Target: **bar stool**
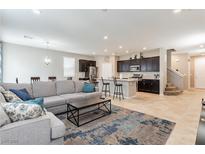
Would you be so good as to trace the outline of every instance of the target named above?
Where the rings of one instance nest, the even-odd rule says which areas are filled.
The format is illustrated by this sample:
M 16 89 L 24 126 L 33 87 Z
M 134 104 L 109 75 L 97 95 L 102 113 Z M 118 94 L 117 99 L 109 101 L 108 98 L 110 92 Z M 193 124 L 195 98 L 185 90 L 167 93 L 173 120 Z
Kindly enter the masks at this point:
M 117 82 L 116 77 L 113 77 L 114 85 L 115 86 L 114 89 L 113 100 L 116 96 L 116 99 L 118 97 L 120 101 L 122 97 L 123 100 L 124 99 L 123 90 L 123 85 L 118 83 Z
M 109 92 L 109 97 L 110 95 L 110 83 L 108 83 L 104 82 L 103 76 L 102 78 L 101 76 L 102 84 L 103 84 L 102 87 L 102 92 L 106 93 L 105 94 L 105 98 L 107 96 L 107 92 Z
M 31 78 L 31 83 L 37 82 L 40 81 L 40 77 L 31 77 L 30 80 Z
M 49 75 L 48 80 L 52 81 L 56 81 L 56 76 L 50 76 Z

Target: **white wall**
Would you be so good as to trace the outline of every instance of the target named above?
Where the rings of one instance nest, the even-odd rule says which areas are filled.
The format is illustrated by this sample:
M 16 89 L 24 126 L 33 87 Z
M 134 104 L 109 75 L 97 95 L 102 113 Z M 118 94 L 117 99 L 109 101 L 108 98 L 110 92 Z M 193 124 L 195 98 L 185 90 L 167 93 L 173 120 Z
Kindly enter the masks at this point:
M 58 51 L 49 50 L 43 49 L 24 46 L 7 43 L 3 43 L 3 82 L 15 82 L 15 78 L 18 77 L 20 83 L 29 83 L 30 81 L 30 77 L 33 76 L 40 76 L 42 81 L 43 80 L 47 81 L 49 76 L 56 76 L 58 80 L 64 79 L 63 72 L 63 57 L 65 56 L 70 57 L 74 57 L 75 59 L 76 64 L 75 68 L 76 70 L 76 74 L 75 78 L 77 79 L 80 77 L 84 77 L 84 73 L 80 73 L 79 70 L 79 59 L 85 59 L 92 60 L 95 58 L 92 56 L 87 56 L 76 54 Z M 47 55 L 51 60 L 51 64 L 47 65 L 44 64 L 44 59 Z
M 171 62 L 172 69 L 176 70 L 177 68 L 179 71 L 179 72 L 185 75 L 184 78 L 185 82 L 183 83 L 185 83 L 184 88 L 186 89 L 190 87 L 189 85 L 190 81 L 190 66 L 189 68 L 190 63 L 189 60 L 190 62 L 189 58 L 190 59 L 189 55 L 186 53 L 182 54 L 172 53 Z
M 95 58 L 97 67 L 98 69 L 98 77 L 101 77 L 102 75 L 102 64 L 105 63 L 109 63 L 113 66 L 111 66 L 112 68 L 112 72 L 111 77 L 114 76 L 118 77 L 116 76 L 118 76 L 117 69 L 117 62 L 119 58 L 118 56 L 96 56 Z
M 167 83 L 167 51 L 166 49 L 160 48 L 160 95 L 164 95 L 164 91 Z

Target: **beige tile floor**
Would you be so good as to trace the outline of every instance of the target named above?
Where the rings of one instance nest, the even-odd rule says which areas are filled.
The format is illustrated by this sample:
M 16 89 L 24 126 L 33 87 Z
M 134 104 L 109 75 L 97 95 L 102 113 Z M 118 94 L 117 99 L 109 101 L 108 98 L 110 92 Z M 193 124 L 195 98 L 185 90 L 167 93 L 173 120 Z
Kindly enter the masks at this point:
M 126 99 L 122 101 L 120 101 L 117 99 L 113 100 L 112 103 L 119 106 L 129 109 L 141 112 L 157 117 L 172 121 L 176 123 L 176 125 L 174 129 L 167 142 L 167 144 L 180 145 L 186 145 L 195 144 L 196 137 L 199 119 L 201 108 L 201 101 L 202 97 L 205 97 L 205 90 L 194 89 L 190 89 L 186 91 L 184 91 L 182 95 L 176 96 L 162 96 L 154 94 L 139 92 L 136 93 L 136 97 L 135 97 L 131 99 Z

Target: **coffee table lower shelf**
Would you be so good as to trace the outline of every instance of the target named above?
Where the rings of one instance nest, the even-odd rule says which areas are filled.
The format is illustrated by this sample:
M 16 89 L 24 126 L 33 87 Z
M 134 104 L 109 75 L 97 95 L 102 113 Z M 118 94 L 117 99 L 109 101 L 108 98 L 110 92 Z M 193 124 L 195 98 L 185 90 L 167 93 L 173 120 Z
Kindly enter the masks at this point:
M 87 105 L 88 106 L 76 107 L 75 105 L 71 104 L 67 104 L 67 120 L 69 121 L 78 127 L 79 127 L 86 124 L 111 114 L 111 100 L 109 99 L 101 102 L 97 102 L 93 104 Z M 94 113 L 100 114 L 97 117 L 93 118 L 91 118 L 91 120 L 86 121 L 82 123 L 80 121 L 81 117 L 84 116 L 88 115 L 90 113 L 96 114 Z M 92 107 L 94 107 L 96 106 L 97 108 L 91 110 L 85 111 L 87 112 L 80 113 L 81 110 Z

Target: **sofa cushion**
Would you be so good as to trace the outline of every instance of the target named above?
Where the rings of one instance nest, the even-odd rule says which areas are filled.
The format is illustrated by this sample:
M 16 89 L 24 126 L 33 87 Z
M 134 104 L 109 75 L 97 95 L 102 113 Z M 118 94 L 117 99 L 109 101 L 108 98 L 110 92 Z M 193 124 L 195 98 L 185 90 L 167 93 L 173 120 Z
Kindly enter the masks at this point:
M 64 94 L 59 96 L 63 98 L 66 100 L 66 103 L 73 102 L 81 102 L 85 101 L 86 97 L 85 93 L 75 93 L 71 94 Z
M 50 119 L 51 129 L 51 137 L 52 139 L 56 139 L 64 136 L 65 134 L 65 127 L 64 123 L 55 116 L 50 112 L 47 112 L 47 116 L 48 115 Z
M 11 102 L 22 101 L 17 95 L 10 91 L 3 91 L 2 94 L 3 94 L 5 99 L 7 102 Z
M 11 120 L 13 122 L 25 120 L 29 119 L 33 119 L 39 117 L 43 115 L 45 115 L 43 110 L 42 109 L 40 105 L 34 104 L 28 104 L 21 102 L 23 103 L 16 102 L 18 103 L 6 103 L 2 105 L 5 111 Z
M 5 112 L 1 104 L 0 105 L 0 127 L 2 127 L 2 126 L 10 123 L 11 122 L 8 116 Z
M 83 87 L 85 82 L 80 81 L 76 81 L 74 82 L 75 86 L 75 92 L 78 93 L 83 91 Z
M 52 96 L 48 97 L 44 97 L 44 105 L 46 108 L 58 106 L 67 104 L 64 102 L 66 102 L 64 98 L 59 96 Z
M 51 82 L 47 81 L 46 82 L 44 81 L 40 81 L 38 82 L 34 82 L 32 85 L 33 91 L 33 95 L 35 98 L 38 97 L 43 97 L 54 96 L 56 95 L 56 91 L 55 82 Z
M 99 98 L 102 96 L 102 93 L 100 92 L 95 92 L 91 93 L 86 93 L 85 97 L 88 99 L 91 99 L 96 98 L 94 99 Z
M 74 93 L 75 92 L 75 88 L 74 81 L 70 80 L 62 80 L 60 81 L 56 81 L 57 96 L 58 95 L 67 94 Z
M 34 96 L 32 94 L 32 88 L 31 84 L 26 84 L 22 83 L 18 84 L 14 83 L 1 83 L 1 87 L 2 86 L 6 89 L 4 90 L 15 89 L 24 89 L 25 88 L 28 92 L 30 95 L 30 96 Z

